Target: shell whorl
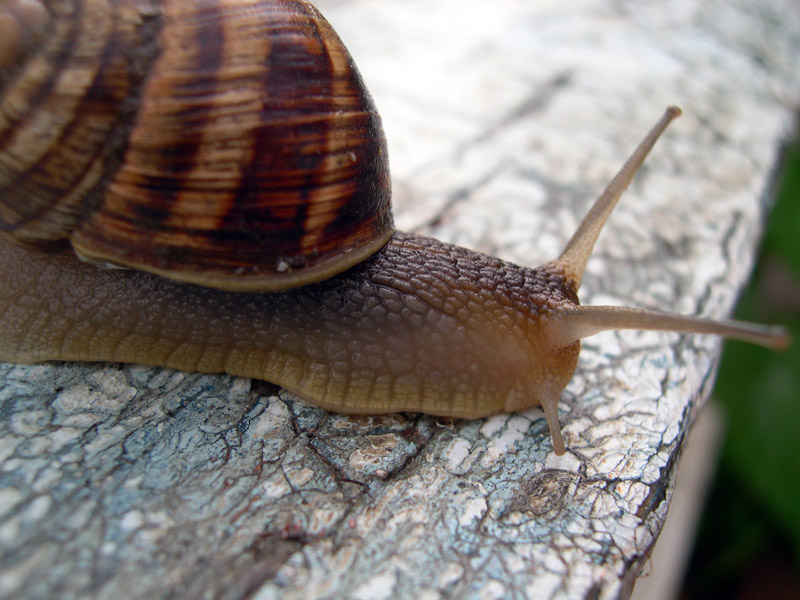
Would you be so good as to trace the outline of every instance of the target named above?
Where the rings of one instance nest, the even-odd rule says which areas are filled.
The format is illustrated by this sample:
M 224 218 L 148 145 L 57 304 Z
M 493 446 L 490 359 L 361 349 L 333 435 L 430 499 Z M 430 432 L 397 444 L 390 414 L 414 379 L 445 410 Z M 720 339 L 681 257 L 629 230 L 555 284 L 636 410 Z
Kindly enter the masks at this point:
M 209 0 L 60 0 L 49 3 L 48 41 L 11 74 L 0 94 L 0 229 L 21 243 L 43 243 L 68 237 L 78 253 L 89 260 L 139 268 L 180 280 L 237 290 L 278 289 L 324 278 L 366 258 L 384 244 L 392 232 L 388 162 L 380 120 L 346 49 L 325 20 L 311 6 L 299 1 Z
M 38 43 L 45 30 L 49 15 L 43 4 L 37 0 L 0 0 L 0 84 L 5 73 Z

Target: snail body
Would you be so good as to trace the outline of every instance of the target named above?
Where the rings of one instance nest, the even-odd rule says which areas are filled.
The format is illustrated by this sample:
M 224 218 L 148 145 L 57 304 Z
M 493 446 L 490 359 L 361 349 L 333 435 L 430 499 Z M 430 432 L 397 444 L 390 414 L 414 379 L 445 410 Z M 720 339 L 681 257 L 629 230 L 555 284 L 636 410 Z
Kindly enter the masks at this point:
M 19 31 L 12 64 L 0 76 L 0 274 L 0 359 L 9 361 L 82 360 L 142 363 L 198 372 L 222 372 L 272 381 L 327 409 L 348 413 L 417 412 L 468 418 L 542 405 L 557 454 L 565 452 L 557 415 L 557 400 L 576 368 L 581 338 L 606 329 L 637 328 L 713 333 L 777 347 L 787 341 L 784 332 L 753 325 L 712 321 L 636 309 L 579 306 L 577 292 L 593 244 L 616 202 L 659 135 L 680 111 L 670 107 L 600 198 L 558 259 L 532 270 L 419 235 L 394 232 L 390 213 L 388 163 L 380 120 L 346 50 L 319 13 L 304 2 L 77 0 L 13 0 L 0 3 L 0 26 Z M 85 74 L 75 95 L 58 69 Z M 88 30 L 106 32 L 87 46 L 73 45 Z M 128 267 L 110 270 L 77 259 L 76 254 L 91 262 Z M 55 132 L 43 132 L 42 122 L 59 124 Z M 48 40 L 42 51 L 31 40 Z
M 178 283 L 140 271 L 102 270 L 103 278 L 96 278 L 98 269 L 65 252 L 54 256 L 5 245 L 0 266 L 21 265 L 13 281 L 3 280 L 0 301 L 4 316 L 21 304 L 33 318 L 4 319 L 1 348 L 15 347 L 13 359 L 31 362 L 58 357 L 64 360 L 106 360 L 161 365 L 186 371 L 222 372 L 274 381 L 323 407 L 348 414 L 406 411 L 471 418 L 525 406 L 548 369 L 559 373 L 559 383 L 565 386 L 577 361 L 577 342 L 554 355 L 530 364 L 531 347 L 541 343 L 534 316 L 556 302 L 574 302 L 574 295 L 562 287 L 558 273 L 526 269 L 422 236 L 398 233 L 374 257 L 331 279 L 280 293 L 239 293 Z M 56 284 L 69 290 L 54 309 L 48 292 Z M 487 275 L 502 269 L 507 276 L 486 288 Z

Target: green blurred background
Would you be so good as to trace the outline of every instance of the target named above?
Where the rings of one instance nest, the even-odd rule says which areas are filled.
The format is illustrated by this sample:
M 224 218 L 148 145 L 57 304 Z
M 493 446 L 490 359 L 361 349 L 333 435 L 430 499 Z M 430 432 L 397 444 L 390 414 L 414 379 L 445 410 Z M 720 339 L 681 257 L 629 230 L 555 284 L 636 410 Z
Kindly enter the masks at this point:
M 800 138 L 786 147 L 777 183 L 777 198 L 770 217 L 759 261 L 750 285 L 742 296 L 736 317 L 745 320 L 785 324 L 795 340 L 788 352 L 774 353 L 755 346 L 740 343 L 728 344 L 724 353 L 714 394 L 726 413 L 726 436 L 717 475 L 699 529 L 697 543 L 687 574 L 681 599 L 685 600 L 718 597 L 746 600 L 759 598 L 782 599 L 800 599 Z

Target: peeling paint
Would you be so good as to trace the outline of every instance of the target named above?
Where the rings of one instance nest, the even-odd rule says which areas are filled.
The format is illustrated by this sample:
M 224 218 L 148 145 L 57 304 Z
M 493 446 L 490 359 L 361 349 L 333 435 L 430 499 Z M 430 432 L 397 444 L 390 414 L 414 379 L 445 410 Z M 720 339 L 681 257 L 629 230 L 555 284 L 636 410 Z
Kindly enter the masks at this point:
M 396 575 L 393 573 L 384 573 L 373 577 L 355 590 L 352 596 L 358 600 L 383 600 L 392 597 L 392 591 L 396 582 Z
M 471 446 L 470 442 L 463 438 L 456 438 L 451 443 L 449 447 L 445 452 L 445 456 L 448 464 L 448 470 L 453 471 L 463 463 L 468 457 Z

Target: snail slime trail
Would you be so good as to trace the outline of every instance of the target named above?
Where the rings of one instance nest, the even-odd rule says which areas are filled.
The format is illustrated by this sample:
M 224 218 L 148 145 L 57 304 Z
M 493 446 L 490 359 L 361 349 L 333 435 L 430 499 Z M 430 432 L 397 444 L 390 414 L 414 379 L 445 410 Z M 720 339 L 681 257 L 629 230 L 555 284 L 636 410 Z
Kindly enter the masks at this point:
M 778 348 L 789 343 L 783 329 L 726 321 L 719 322 L 641 309 L 579 305 L 577 293 L 592 247 L 621 194 L 659 136 L 680 111 L 669 107 L 590 211 L 559 258 L 533 270 L 423 236 L 393 231 L 388 162 L 380 119 L 347 50 L 315 7 L 300 1 L 163 0 L 155 16 L 135 2 L 13 0 L 0 4 L 1 21 L 20 31 L 0 67 L 0 360 L 19 362 L 62 360 L 126 362 L 266 379 L 330 410 L 347 413 L 415 412 L 469 418 L 542 405 L 558 455 L 565 452 L 557 414 L 558 397 L 575 371 L 582 338 L 607 329 L 637 328 L 715 334 Z M 65 75 L 82 69 L 92 74 L 67 87 Z

